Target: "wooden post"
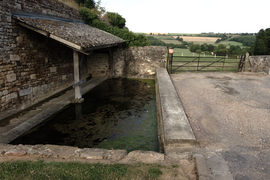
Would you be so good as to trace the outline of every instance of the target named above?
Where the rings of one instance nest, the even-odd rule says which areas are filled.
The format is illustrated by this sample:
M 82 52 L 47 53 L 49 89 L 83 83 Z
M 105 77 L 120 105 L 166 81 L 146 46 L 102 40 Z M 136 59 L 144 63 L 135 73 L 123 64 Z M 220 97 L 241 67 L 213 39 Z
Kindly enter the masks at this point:
M 78 52 L 75 50 L 73 50 L 73 54 L 74 68 L 74 84 L 79 83 L 80 81 L 80 74 L 79 63 L 79 59 Z M 81 89 L 81 85 L 77 85 L 79 86 L 75 86 L 75 100 L 81 100 L 82 96 Z
M 172 61 L 173 55 L 173 51 L 172 47 L 169 47 L 169 51 L 168 54 L 169 52 L 168 59 L 169 63 L 168 72 L 170 74 L 172 74 Z

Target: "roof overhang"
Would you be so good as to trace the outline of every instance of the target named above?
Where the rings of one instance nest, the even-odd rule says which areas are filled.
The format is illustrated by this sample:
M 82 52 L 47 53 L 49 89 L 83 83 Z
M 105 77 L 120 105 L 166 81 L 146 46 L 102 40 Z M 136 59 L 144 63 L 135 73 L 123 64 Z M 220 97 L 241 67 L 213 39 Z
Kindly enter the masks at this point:
M 83 23 L 83 21 L 78 21 L 70 20 L 62 18 L 55 17 L 40 15 L 35 15 L 27 13 L 28 14 L 18 13 L 13 13 L 13 17 L 17 20 L 17 24 L 34 31 L 47 37 L 55 40 L 75 50 L 84 54 L 89 55 L 90 51 L 98 49 L 107 48 L 120 45 L 125 42 L 124 40 L 106 32 L 96 28 L 90 26 Z

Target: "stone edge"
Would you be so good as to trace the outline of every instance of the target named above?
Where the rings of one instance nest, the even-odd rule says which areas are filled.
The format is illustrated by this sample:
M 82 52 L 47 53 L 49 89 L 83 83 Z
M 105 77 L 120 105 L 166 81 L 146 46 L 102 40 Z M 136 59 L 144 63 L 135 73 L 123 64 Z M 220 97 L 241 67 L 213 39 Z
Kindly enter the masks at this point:
M 162 106 L 161 98 L 161 94 L 159 86 L 159 71 L 166 71 L 166 76 L 168 76 L 169 78 L 168 78 L 170 82 L 168 83 L 172 84 L 172 88 L 171 92 L 174 92 L 174 96 L 178 99 L 180 104 L 181 104 L 179 98 L 173 85 L 169 76 L 169 75 L 165 68 L 157 68 L 156 77 L 156 93 L 157 101 L 158 99 L 159 103 L 157 103 L 157 111 L 158 119 L 160 123 L 159 128 L 161 133 L 160 134 L 160 138 L 162 141 L 162 143 L 164 146 L 165 149 L 165 146 L 171 146 L 184 144 L 188 144 L 193 145 L 196 143 L 196 139 L 192 129 L 187 118 L 188 117 L 185 117 L 190 128 L 189 130 L 191 131 L 192 137 L 191 137 L 188 139 L 166 139 L 164 129 L 164 122 L 163 124 L 164 118 L 163 119 L 164 114 L 164 110 Z M 183 113 L 184 111 L 182 104 L 181 106 Z

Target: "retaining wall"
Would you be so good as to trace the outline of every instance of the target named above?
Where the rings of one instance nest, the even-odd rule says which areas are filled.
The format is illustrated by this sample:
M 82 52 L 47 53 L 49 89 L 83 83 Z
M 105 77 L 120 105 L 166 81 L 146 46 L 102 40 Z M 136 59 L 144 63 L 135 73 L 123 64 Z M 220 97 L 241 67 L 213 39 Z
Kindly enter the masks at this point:
M 268 55 L 264 55 L 266 56 L 260 55 L 262 56 L 249 56 L 246 62 L 246 71 L 253 72 L 262 72 L 269 73 L 270 63 L 270 56 Z
M 156 68 L 165 68 L 167 57 L 167 48 L 162 46 L 148 46 L 144 47 L 132 47 L 127 49 L 123 48 L 116 49 L 113 53 L 114 64 L 114 77 L 138 78 L 154 78 L 156 74 Z M 105 75 L 109 75 L 109 50 L 106 54 L 106 52 L 98 53 L 100 52 L 94 53 L 88 56 L 88 74 L 92 74 L 93 77 L 103 76 Z

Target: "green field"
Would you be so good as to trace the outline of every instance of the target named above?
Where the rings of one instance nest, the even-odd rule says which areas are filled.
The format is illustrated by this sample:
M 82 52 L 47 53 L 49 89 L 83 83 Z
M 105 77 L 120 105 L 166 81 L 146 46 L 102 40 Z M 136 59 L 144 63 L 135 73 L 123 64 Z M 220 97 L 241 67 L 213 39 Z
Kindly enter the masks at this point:
M 221 41 L 221 42 L 217 44 L 212 44 L 215 45 L 224 44 L 228 49 L 230 46 L 231 45 L 237 46 L 237 45 L 241 47 L 242 48 L 246 48 L 246 46 L 243 46 L 243 43 L 232 41 Z
M 153 36 L 155 38 L 160 40 L 168 44 L 168 43 L 177 44 L 181 44 L 181 42 L 170 36 L 166 36 L 160 35 L 162 36 L 154 35 L 150 35 Z

